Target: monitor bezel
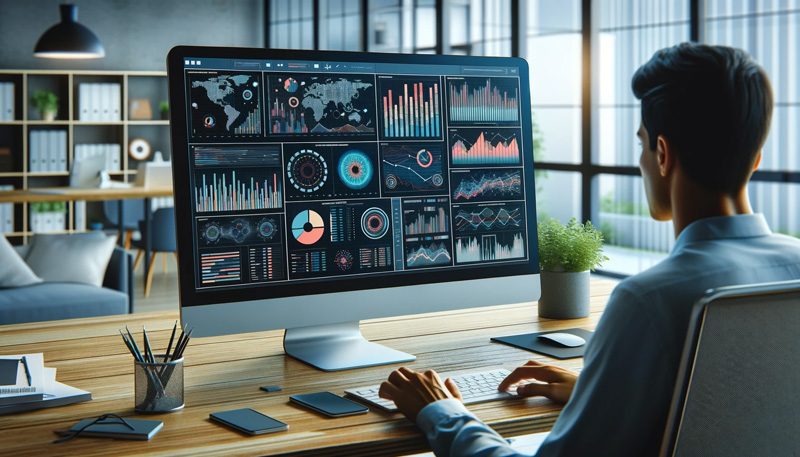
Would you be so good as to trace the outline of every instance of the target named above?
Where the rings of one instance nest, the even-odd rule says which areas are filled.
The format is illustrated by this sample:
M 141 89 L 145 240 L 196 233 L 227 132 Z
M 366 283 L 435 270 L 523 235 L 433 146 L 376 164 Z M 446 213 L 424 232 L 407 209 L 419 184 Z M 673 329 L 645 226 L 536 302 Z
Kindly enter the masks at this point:
M 194 220 L 190 204 L 191 196 L 186 190 L 191 182 L 190 175 L 188 129 L 188 107 L 185 103 L 185 58 L 224 58 L 250 60 L 316 60 L 354 62 L 394 63 L 398 64 L 502 66 L 518 68 L 521 87 L 529 87 L 529 71 L 527 62 L 520 58 L 350 52 L 342 51 L 321 51 L 193 46 L 176 46 L 168 53 L 167 62 L 169 84 L 170 118 L 177 241 L 180 308 L 241 302 L 253 303 L 265 300 L 384 289 L 519 276 L 528 277 L 539 273 L 536 221 L 536 202 L 532 148 L 531 111 L 525 108 L 530 106 L 530 94 L 528 90 L 520 90 L 521 123 L 524 162 L 528 242 L 530 259 L 527 263 L 511 265 L 481 265 L 473 267 L 464 266 L 450 271 L 405 271 L 388 275 L 375 275 L 366 279 L 339 277 L 273 285 L 243 287 L 237 289 L 197 290 L 195 280 L 195 264 L 192 225 L 184 222 Z M 356 280 L 368 285 L 357 287 Z M 491 273 L 484 272 L 491 267 Z

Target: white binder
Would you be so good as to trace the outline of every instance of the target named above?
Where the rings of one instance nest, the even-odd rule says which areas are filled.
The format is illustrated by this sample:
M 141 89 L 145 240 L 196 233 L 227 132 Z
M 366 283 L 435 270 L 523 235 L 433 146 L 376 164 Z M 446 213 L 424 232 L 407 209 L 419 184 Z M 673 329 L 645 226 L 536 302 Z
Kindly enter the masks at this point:
M 67 132 L 62 130 L 58 132 L 58 141 L 59 149 L 57 157 L 58 161 L 56 171 L 64 172 L 68 171 L 67 164 Z
M 91 116 L 91 120 L 96 122 L 98 121 L 102 121 L 102 111 L 101 109 L 102 97 L 100 84 L 94 83 L 90 86 L 91 102 L 91 108 L 92 112 Z
M 111 114 L 112 112 L 111 120 L 117 121 L 121 121 L 121 87 L 119 83 L 111 84 L 112 88 L 111 107 Z
M 90 103 L 89 84 L 85 83 L 81 83 L 78 85 L 79 109 L 79 121 L 89 121 L 90 109 L 89 107 Z
M 29 136 L 30 137 L 29 142 L 29 172 L 36 172 L 40 171 L 40 152 L 41 148 L 40 141 L 41 137 L 40 135 L 40 131 L 32 130 Z

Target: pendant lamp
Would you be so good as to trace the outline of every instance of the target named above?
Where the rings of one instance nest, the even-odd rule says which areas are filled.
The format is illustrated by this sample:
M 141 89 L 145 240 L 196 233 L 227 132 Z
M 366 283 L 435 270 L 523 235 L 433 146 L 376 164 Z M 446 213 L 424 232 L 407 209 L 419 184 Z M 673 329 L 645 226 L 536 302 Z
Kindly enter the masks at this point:
M 60 4 L 61 22 L 54 25 L 44 32 L 37 42 L 34 49 L 34 56 L 47 58 L 78 59 L 100 58 L 105 56 L 105 51 L 98 37 L 90 30 L 77 22 L 77 6 L 73 4 Z

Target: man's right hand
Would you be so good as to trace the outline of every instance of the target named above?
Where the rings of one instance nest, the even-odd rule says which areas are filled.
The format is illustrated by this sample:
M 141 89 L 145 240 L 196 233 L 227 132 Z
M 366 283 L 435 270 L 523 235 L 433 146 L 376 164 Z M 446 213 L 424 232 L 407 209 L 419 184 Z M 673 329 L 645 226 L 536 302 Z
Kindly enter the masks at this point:
M 523 366 L 516 369 L 502 381 L 498 387 L 499 391 L 508 391 L 513 385 L 520 384 L 517 388 L 517 394 L 523 396 L 542 396 L 561 403 L 565 403 L 569 400 L 578 377 L 578 373 L 573 371 L 550 365 L 543 364 L 535 361 L 530 361 Z M 540 381 L 526 384 L 530 381 Z

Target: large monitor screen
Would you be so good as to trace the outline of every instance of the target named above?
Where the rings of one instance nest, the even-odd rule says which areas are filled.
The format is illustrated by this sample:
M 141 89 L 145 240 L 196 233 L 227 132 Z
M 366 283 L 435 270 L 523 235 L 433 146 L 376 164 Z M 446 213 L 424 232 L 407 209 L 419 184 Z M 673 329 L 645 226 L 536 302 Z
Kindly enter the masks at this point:
M 536 274 L 538 270 L 531 121 L 527 63 L 521 59 L 185 47 L 177 47 L 168 58 L 172 107 L 172 135 L 182 308 L 239 301 L 293 297 Z M 398 310 L 380 312 L 380 301 L 368 316 L 397 315 Z

